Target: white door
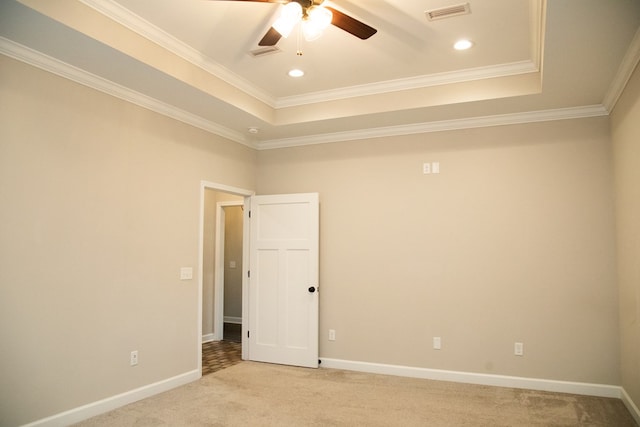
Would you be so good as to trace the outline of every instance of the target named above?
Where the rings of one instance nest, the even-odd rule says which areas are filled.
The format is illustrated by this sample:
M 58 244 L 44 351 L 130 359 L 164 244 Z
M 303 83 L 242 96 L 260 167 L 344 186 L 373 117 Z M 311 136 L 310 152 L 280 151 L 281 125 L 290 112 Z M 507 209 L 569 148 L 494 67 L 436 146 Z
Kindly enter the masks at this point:
M 250 221 L 249 298 L 249 347 L 248 356 L 249 360 L 318 368 L 318 328 L 319 202 L 318 193 L 281 195 L 255 196 L 251 197 Z

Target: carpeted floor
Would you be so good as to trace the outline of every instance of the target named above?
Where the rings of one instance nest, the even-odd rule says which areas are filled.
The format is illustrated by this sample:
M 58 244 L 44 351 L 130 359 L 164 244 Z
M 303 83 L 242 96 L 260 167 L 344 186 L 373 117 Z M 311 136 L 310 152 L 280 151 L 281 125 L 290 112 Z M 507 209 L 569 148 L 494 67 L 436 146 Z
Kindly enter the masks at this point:
M 585 426 L 638 427 L 620 400 L 565 394 L 424 380 L 328 369 L 307 369 L 245 361 L 204 377 L 198 381 L 85 421 L 80 426 L 429 426 L 437 427 L 454 426 Z

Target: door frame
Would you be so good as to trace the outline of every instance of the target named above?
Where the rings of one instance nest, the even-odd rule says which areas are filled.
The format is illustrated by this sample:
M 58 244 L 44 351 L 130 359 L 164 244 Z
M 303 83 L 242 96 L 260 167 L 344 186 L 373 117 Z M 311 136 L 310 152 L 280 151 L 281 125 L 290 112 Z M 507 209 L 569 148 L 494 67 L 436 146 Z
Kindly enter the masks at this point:
M 226 216 L 225 207 L 239 206 L 244 206 L 244 201 L 223 201 L 216 203 L 216 216 L 215 259 L 214 263 L 215 267 L 214 292 L 215 299 L 214 310 L 214 327 L 213 340 L 219 341 L 223 339 L 224 315 L 224 281 L 225 261 L 224 257 L 225 245 L 225 218 Z M 244 227 L 243 229 L 243 259 L 244 257 Z
M 255 195 L 255 191 L 208 181 L 200 181 L 200 188 L 199 236 L 198 261 L 198 281 L 196 338 L 197 346 L 197 364 L 199 375 L 202 376 L 202 340 L 203 294 L 204 236 L 204 222 L 205 190 L 208 189 L 232 194 L 244 197 L 243 232 L 243 266 L 248 266 L 249 250 L 249 218 L 250 200 L 251 196 Z M 248 279 L 246 274 L 243 274 L 242 285 L 242 311 L 243 315 L 242 326 L 242 360 L 248 358 L 248 342 L 245 338 L 248 325 Z

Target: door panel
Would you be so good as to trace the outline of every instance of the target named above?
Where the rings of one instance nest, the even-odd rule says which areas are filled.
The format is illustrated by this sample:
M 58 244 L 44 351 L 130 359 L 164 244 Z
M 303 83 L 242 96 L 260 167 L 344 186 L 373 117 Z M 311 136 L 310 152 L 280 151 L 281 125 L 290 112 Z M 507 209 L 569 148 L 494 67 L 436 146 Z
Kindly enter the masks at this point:
M 259 361 L 310 367 L 318 367 L 318 291 L 310 292 L 309 287 L 318 288 L 319 197 L 317 193 L 267 196 L 253 196 L 251 202 L 251 222 L 249 300 L 249 359 Z

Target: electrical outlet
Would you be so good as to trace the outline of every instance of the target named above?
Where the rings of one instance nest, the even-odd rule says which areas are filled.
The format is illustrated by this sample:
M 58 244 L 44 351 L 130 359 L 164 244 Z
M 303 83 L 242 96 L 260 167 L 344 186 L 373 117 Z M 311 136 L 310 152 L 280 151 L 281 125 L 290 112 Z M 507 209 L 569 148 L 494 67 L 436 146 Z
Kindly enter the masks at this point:
M 441 348 L 441 337 L 433 337 L 433 349 L 440 350 Z
M 330 329 L 329 332 L 329 341 L 335 341 L 336 339 L 336 331 L 334 329 Z
M 514 346 L 514 355 L 519 356 L 523 356 L 524 350 L 523 343 L 519 342 L 516 342 Z
M 137 350 L 130 352 L 130 365 L 132 366 L 136 366 L 138 363 L 138 352 Z

